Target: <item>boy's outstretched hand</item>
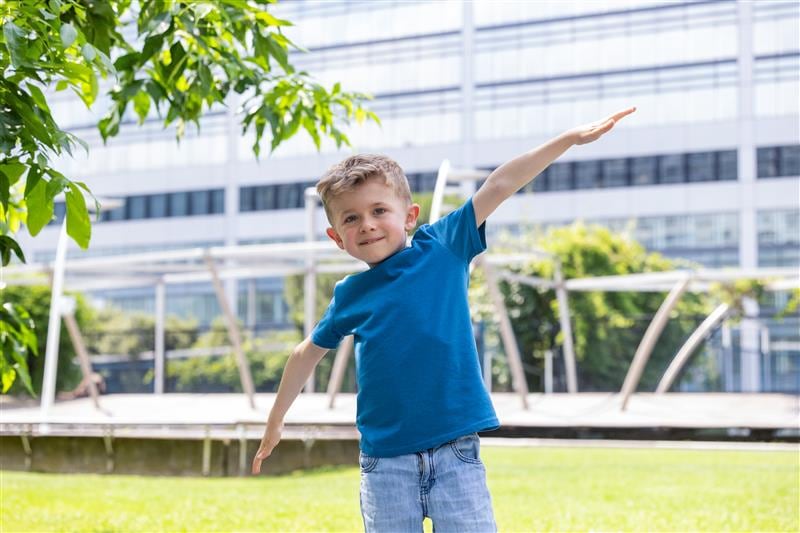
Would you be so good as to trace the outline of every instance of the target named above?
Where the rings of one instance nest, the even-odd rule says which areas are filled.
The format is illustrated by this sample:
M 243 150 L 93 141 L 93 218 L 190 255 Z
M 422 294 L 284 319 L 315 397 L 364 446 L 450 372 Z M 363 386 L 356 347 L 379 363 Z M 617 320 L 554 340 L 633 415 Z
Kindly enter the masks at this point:
M 254 457 L 252 465 L 252 474 L 257 475 L 260 473 L 262 461 L 269 457 L 281 438 L 281 428 L 277 427 L 270 427 L 268 424 L 258 450 Z
M 570 131 L 574 140 L 574 144 L 579 145 L 590 143 L 596 140 L 613 128 L 616 122 L 635 111 L 637 107 L 631 107 L 616 113 L 602 120 L 594 122 L 574 128 Z

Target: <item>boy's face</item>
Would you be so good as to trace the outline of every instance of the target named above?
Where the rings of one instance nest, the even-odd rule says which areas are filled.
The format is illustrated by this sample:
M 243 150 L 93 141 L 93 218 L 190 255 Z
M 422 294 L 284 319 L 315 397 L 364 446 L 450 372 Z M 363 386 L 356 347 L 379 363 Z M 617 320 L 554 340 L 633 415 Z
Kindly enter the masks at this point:
M 331 200 L 328 205 L 332 218 L 332 227 L 327 229 L 327 234 L 339 247 L 355 258 L 366 262 L 372 267 L 405 247 L 407 232 L 414 228 L 419 212 L 419 206 L 415 204 L 406 205 L 406 202 L 399 198 L 390 185 L 385 183 L 379 178 L 370 178 L 353 190 L 342 193 Z

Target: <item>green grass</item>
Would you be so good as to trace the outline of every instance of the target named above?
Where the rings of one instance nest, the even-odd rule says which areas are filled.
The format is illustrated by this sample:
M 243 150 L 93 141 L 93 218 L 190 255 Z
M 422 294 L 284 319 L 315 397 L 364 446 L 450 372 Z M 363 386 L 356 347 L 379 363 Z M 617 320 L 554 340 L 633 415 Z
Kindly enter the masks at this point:
M 799 531 L 799 456 L 793 452 L 766 452 L 551 448 L 516 448 L 482 447 L 482 457 L 486 465 L 499 531 L 580 530 L 697 531 Z M 359 471 L 355 466 L 313 470 L 279 477 L 217 479 L 53 474 L 2 472 L 1 531 L 363 531 L 359 507 Z M 425 531 L 431 531 L 431 523 L 426 520 Z

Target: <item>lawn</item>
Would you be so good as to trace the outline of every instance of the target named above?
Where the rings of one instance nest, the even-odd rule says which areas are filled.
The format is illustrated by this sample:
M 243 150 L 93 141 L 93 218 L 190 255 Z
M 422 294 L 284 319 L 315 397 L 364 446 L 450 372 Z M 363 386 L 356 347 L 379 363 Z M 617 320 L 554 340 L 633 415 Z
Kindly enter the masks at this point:
M 697 531 L 800 531 L 799 458 L 795 452 L 766 452 L 561 448 L 508 448 L 483 446 L 481 453 L 486 466 L 499 531 L 580 530 Z M 358 503 L 359 473 L 357 467 L 337 467 L 297 473 L 279 477 L 202 479 L 192 478 L 46 474 L 2 471 L 1 531 L 363 531 Z M 426 520 L 425 531 L 431 531 L 431 522 Z

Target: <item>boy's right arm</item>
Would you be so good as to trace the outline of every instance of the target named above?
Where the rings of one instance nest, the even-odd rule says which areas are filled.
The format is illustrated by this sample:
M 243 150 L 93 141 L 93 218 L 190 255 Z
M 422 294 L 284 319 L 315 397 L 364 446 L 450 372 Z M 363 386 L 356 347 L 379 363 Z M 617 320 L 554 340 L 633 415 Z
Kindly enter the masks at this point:
M 308 380 L 313 370 L 329 349 L 317 346 L 308 337 L 297 346 L 289 358 L 283 372 L 275 402 L 270 412 L 262 441 L 252 463 L 252 474 L 260 473 L 261 464 L 271 453 L 280 440 L 285 414 Z

